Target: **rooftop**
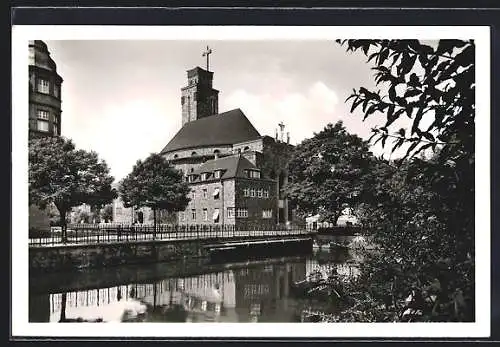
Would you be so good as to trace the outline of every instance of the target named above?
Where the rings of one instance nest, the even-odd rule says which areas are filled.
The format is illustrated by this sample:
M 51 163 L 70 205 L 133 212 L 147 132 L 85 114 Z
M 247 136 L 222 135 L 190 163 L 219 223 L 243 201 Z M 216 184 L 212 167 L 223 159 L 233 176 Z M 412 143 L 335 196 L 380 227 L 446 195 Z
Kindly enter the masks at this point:
M 206 181 L 210 181 L 215 179 L 213 176 L 213 172 L 217 170 L 221 170 L 221 174 L 220 179 L 225 179 L 238 177 L 243 178 L 249 177 L 245 174 L 245 170 L 256 170 L 260 171 L 257 167 L 246 158 L 240 154 L 224 157 L 215 159 L 207 161 L 197 169 L 189 174 L 199 175 L 203 173 L 210 173 L 210 177 L 207 177 Z M 192 183 L 201 182 L 200 177 L 197 177 Z
M 238 108 L 233 110 L 199 119 L 185 124 L 162 150 L 160 153 L 163 154 L 182 149 L 222 145 L 230 145 L 241 142 L 253 140 L 260 138 L 261 136 L 242 111 Z

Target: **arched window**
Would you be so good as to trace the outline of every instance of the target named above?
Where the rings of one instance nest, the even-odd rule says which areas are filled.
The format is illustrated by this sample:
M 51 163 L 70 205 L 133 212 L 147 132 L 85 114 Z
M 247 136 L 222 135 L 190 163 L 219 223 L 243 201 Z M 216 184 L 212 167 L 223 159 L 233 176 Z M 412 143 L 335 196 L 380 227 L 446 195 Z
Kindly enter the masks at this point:
M 176 159 L 178 158 L 178 155 L 176 153 L 173 158 Z
M 194 150 L 191 154 L 191 156 L 196 156 L 197 154 Z
M 245 148 L 244 146 L 244 151 L 248 151 L 250 149 L 247 145 Z
M 217 149 L 215 149 L 213 153 L 215 154 L 219 154 L 221 152 Z

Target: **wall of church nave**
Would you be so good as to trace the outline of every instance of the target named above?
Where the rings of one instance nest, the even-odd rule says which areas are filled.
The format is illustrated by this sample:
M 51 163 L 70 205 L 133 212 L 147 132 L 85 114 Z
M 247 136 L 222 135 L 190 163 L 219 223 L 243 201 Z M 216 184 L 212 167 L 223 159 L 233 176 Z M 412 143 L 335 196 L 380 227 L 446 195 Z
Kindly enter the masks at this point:
M 233 152 L 236 153 L 242 153 L 250 151 L 254 151 L 261 152 L 263 151 L 263 141 L 262 139 L 258 139 L 256 140 L 243 142 L 234 144 L 233 147 Z
M 180 158 L 186 158 L 200 156 L 212 156 L 216 153 L 223 154 L 232 154 L 232 145 L 217 145 L 219 146 L 196 147 L 185 149 L 183 149 L 176 151 L 164 154 L 163 156 L 168 160 L 174 160 Z

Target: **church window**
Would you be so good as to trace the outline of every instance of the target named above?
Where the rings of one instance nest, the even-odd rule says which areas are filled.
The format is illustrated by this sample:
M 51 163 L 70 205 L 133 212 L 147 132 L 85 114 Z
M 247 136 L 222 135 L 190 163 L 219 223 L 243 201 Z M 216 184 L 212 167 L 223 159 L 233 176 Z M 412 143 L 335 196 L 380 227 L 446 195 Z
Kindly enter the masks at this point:
M 205 207 L 203 210 L 203 220 L 206 221 L 208 220 L 208 211 Z
M 191 192 L 191 199 L 194 201 L 196 197 L 196 194 L 194 190 Z
M 192 209 L 191 212 L 191 214 L 192 220 L 196 220 L 196 209 Z
M 203 190 L 203 198 L 207 198 L 207 190 L 205 187 Z

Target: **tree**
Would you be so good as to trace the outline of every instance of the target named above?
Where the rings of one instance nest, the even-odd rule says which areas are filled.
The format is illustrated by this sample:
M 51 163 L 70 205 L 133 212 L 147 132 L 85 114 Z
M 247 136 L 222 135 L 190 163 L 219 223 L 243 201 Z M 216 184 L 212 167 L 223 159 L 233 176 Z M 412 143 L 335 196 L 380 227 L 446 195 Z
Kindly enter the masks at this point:
M 177 170 L 162 156 L 158 154 L 152 154 L 143 161 L 138 160 L 134 166 L 132 172 L 121 181 L 119 188 L 119 193 L 124 203 L 124 207 L 149 207 L 153 209 L 154 221 L 154 229 L 156 233 L 156 213 L 158 209 L 163 209 L 169 211 L 180 211 L 184 210 L 190 200 L 187 196 L 190 191 L 188 183 L 183 180 L 183 176 L 181 171 Z
M 377 167 L 372 194 L 376 203 L 366 209 L 365 222 L 370 224 L 370 231 L 374 240 L 379 247 L 377 252 L 368 253 L 362 268 L 362 275 L 350 284 L 351 298 L 357 302 L 344 311 L 344 319 L 398 321 L 408 319 L 426 321 L 470 321 L 474 319 L 474 112 L 474 45 L 473 41 L 442 40 L 434 47 L 412 40 L 342 40 L 348 51 L 362 51 L 374 65 L 376 83 L 384 86 L 387 93 L 369 91 L 362 86 L 347 99 L 352 101 L 352 110 L 361 107 L 365 119 L 379 113 L 386 117 L 385 125 L 373 129 L 372 141 L 380 141 L 385 148 L 387 138 L 393 139 L 392 151 L 406 144 L 406 155 L 398 161 L 381 163 Z M 390 128 L 400 117 L 407 117 L 411 120 L 409 128 L 391 132 Z M 417 154 L 430 149 L 433 154 L 431 158 L 419 158 Z M 423 127 L 423 117 L 427 117 L 427 125 Z
M 106 223 L 113 220 L 113 209 L 112 205 L 106 205 L 101 211 L 101 217 Z
M 114 179 L 109 174 L 109 169 L 106 163 L 98 158 L 97 153 L 77 150 L 71 140 L 60 137 L 42 137 L 29 139 L 29 196 L 30 204 L 36 204 L 42 209 L 51 203 L 55 205 L 59 213 L 62 230 L 62 241 L 66 243 L 66 228 L 67 224 L 66 217 L 71 208 L 85 203 L 95 205 L 107 203 L 113 200 L 117 195 L 115 190 L 110 186 Z
M 440 40 L 435 47 L 424 44 L 416 40 L 336 40 L 341 44 L 347 46 L 347 50 L 352 52 L 360 50 L 368 57 L 368 62 L 374 61 L 375 79 L 376 85 L 382 85 L 388 92 L 370 91 L 363 87 L 354 90 L 347 100 L 352 99 L 351 112 L 358 108 L 362 109 L 365 118 L 379 114 L 386 117 L 385 125 L 372 129 L 374 137 L 384 145 L 388 137 L 393 139 L 393 151 L 408 143 L 407 156 L 413 156 L 428 148 L 435 150 L 439 147 L 445 147 L 445 153 L 453 151 L 463 151 L 469 156 L 474 152 L 475 88 L 475 65 L 474 61 L 475 47 L 473 40 L 466 41 L 458 40 Z M 407 117 L 412 120 L 410 129 L 402 128 L 391 134 L 390 127 L 401 117 Z M 428 116 L 431 120 L 425 127 L 423 120 Z
M 341 120 L 334 125 L 329 124 L 312 138 L 305 140 L 295 148 L 289 163 L 289 182 L 285 189 L 288 198 L 301 214 L 316 213 L 321 213 L 325 219 L 335 223 L 341 212 L 342 205 L 346 203 L 351 205 L 363 198 L 367 191 L 365 177 L 370 171 L 370 167 L 374 159 L 368 148 L 367 143 L 357 136 L 347 132 Z

